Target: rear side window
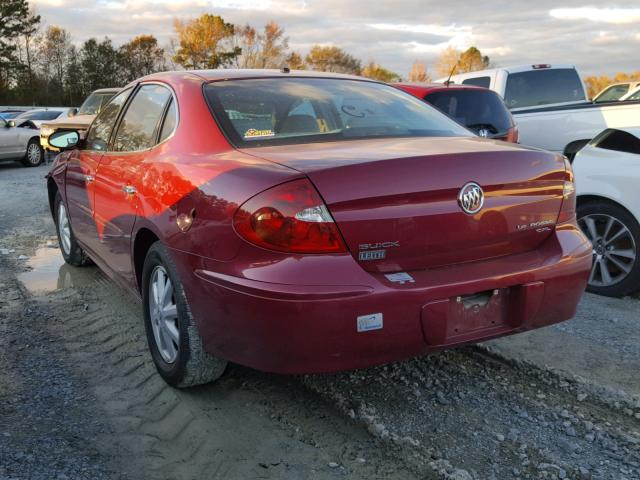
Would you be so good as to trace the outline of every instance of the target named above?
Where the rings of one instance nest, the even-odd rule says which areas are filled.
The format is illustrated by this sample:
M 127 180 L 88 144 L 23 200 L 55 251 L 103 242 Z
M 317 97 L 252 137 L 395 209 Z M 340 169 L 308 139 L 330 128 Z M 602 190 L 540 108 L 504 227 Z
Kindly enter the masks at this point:
M 477 77 L 465 79 L 462 83 L 463 84 L 468 85 L 472 85 L 487 88 L 491 87 L 490 86 L 490 80 L 491 80 L 489 76 L 484 76 L 482 77 Z
M 156 144 L 156 138 L 162 116 L 168 101 L 172 98 L 169 89 L 163 86 L 155 84 L 147 84 L 141 86 L 130 103 L 122 119 L 114 140 L 112 150 L 120 152 L 131 152 L 144 150 L 150 148 Z
M 583 86 L 575 69 L 542 69 L 509 74 L 506 85 L 505 96 L 506 105 L 511 109 L 585 100 Z
M 452 89 L 435 92 L 427 95 L 424 100 L 457 122 L 464 126 L 473 130 L 486 129 L 493 135 L 505 132 L 513 126 L 512 117 L 500 97 L 492 91 L 471 89 L 457 89 Z
M 113 128 L 119 112 L 130 93 L 132 89 L 127 89 L 113 98 L 111 102 L 107 104 L 93 122 L 87 135 L 86 146 L 86 150 L 106 150 Z
M 175 129 L 177 124 L 177 110 L 175 101 L 171 99 L 170 104 L 165 117 L 161 131 L 159 142 L 162 142 L 171 136 Z
M 205 86 L 206 97 L 221 127 L 233 144 L 243 146 L 250 146 L 305 143 L 386 137 L 445 136 L 468 136 L 467 132 L 454 122 L 416 98 L 393 87 L 375 82 L 341 79 L 288 77 L 234 80 L 213 82 Z
M 607 129 L 592 140 L 591 145 L 598 148 L 636 154 L 640 155 L 640 139 L 629 132 L 613 129 Z

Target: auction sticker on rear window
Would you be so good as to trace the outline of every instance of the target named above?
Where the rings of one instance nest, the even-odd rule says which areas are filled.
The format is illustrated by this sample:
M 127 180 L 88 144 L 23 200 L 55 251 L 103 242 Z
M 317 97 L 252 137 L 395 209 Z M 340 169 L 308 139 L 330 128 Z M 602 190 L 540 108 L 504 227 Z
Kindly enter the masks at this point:
M 273 131 L 269 129 L 262 130 L 252 129 L 254 128 L 247 130 L 244 134 L 244 138 L 255 138 L 272 137 L 275 135 Z

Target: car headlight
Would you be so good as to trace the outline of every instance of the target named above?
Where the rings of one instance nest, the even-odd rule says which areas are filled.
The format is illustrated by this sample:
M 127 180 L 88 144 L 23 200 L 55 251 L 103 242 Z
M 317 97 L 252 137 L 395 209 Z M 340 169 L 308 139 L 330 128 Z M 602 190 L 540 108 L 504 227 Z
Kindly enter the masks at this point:
M 41 136 L 47 137 L 54 133 L 55 131 L 55 129 L 50 127 L 41 127 L 40 132 Z

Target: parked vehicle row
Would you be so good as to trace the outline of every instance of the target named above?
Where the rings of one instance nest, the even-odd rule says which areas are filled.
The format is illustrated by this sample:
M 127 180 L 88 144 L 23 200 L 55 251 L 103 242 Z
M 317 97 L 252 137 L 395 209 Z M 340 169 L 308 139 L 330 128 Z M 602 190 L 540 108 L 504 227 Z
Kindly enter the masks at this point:
M 640 115 L 640 102 L 636 101 L 601 103 L 587 102 L 586 89 L 575 67 L 567 65 L 557 65 L 541 64 L 501 68 L 454 75 L 449 79 L 456 84 L 475 85 L 490 88 L 500 94 L 513 115 L 517 124 L 521 143 L 556 152 L 563 153 L 570 158 L 599 133 L 608 128 L 628 128 L 637 126 Z
M 100 111 L 83 140 L 78 130 L 60 130 L 49 136 L 49 144 L 62 150 L 47 178 L 50 204 L 65 261 L 75 266 L 91 260 L 142 299 L 150 352 L 158 370 L 168 383 L 182 388 L 217 379 L 229 360 L 263 370 L 286 373 L 323 372 L 362 367 L 548 325 L 572 317 L 588 279 L 593 248 L 577 226 L 573 173 L 569 162 L 560 155 L 509 143 L 481 139 L 425 102 L 385 84 L 355 76 L 284 71 L 224 70 L 156 74 L 129 84 Z

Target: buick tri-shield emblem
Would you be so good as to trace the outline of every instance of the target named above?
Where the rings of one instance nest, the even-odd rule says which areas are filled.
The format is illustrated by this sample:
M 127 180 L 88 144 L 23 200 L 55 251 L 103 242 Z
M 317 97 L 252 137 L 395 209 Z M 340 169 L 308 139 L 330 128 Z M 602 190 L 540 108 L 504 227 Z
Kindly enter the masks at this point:
M 469 182 L 463 186 L 458 195 L 458 202 L 463 211 L 468 214 L 475 214 L 482 209 L 484 201 L 484 193 L 481 187 L 477 183 Z

